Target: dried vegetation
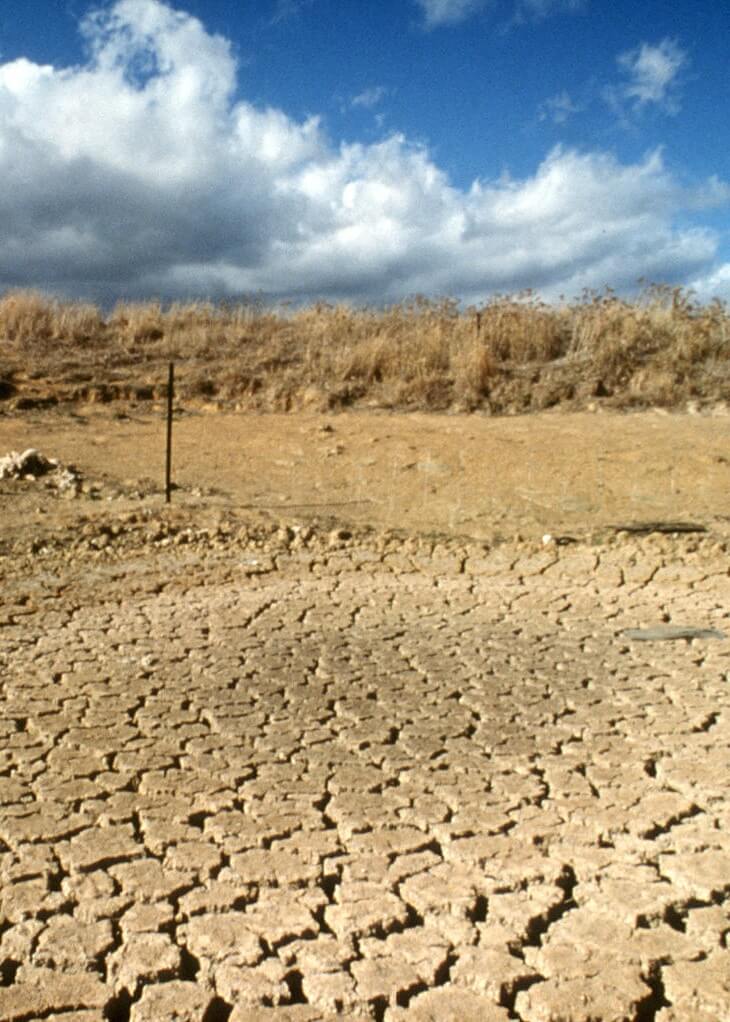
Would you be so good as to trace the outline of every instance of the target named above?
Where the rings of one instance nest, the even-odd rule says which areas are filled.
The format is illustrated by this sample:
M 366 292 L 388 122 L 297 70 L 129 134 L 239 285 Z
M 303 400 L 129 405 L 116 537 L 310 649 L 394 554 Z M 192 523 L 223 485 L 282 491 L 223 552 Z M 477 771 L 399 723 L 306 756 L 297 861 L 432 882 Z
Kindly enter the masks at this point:
M 107 317 L 94 305 L 61 302 L 36 292 L 10 291 L 0 298 L 0 398 L 21 407 L 68 401 L 149 400 L 163 396 L 167 360 L 176 361 L 179 397 L 186 400 L 212 402 L 259 410 L 332 409 L 353 406 L 430 410 L 482 410 L 493 414 L 523 412 L 561 405 L 578 409 L 594 401 L 621 408 L 713 403 L 730 397 L 730 313 L 722 302 L 700 305 L 684 290 L 652 285 L 633 303 L 611 293 L 587 293 L 571 304 L 547 306 L 529 293 L 494 298 L 478 308 L 460 309 L 457 301 L 418 298 L 383 310 L 322 303 L 299 309 L 270 310 L 259 305 L 119 303 Z

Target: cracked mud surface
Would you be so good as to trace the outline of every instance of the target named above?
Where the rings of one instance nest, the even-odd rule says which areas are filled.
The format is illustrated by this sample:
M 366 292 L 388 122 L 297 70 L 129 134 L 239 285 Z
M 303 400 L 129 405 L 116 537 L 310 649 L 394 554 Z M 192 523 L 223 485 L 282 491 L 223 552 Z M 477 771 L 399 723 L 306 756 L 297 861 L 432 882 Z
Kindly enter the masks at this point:
M 623 630 L 670 621 L 730 632 L 730 580 L 726 550 L 716 536 L 627 538 L 608 544 L 483 543 L 308 530 L 229 519 L 216 530 L 199 530 L 195 509 L 157 510 L 152 526 L 143 513 L 103 509 L 92 522 L 67 521 L 31 553 L 11 541 L 1 562 L 0 659 L 0 1018 L 7 1021 L 325 1022 L 333 1018 L 471 1022 L 719 1022 L 730 1017 L 730 638 L 633 643 Z

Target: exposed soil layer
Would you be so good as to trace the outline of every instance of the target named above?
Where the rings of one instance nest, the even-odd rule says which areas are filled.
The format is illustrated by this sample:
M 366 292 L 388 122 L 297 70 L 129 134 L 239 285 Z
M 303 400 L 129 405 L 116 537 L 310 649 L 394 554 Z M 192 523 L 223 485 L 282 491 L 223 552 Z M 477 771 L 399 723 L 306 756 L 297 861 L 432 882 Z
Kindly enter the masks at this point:
M 352 415 L 333 418 L 184 416 L 176 423 L 175 502 L 165 509 L 159 491 L 161 423 L 91 415 L 84 424 L 51 417 L 0 420 L 0 452 L 32 446 L 78 468 L 84 483 L 60 496 L 40 478 L 0 480 L 0 674 L 0 1019 L 135 1022 L 325 1022 L 336 1018 L 465 1022 L 714 1022 L 730 1016 L 730 778 L 730 582 L 726 509 L 727 418 L 590 416 L 497 420 Z M 703 628 L 702 637 L 636 641 L 629 634 L 662 625 Z

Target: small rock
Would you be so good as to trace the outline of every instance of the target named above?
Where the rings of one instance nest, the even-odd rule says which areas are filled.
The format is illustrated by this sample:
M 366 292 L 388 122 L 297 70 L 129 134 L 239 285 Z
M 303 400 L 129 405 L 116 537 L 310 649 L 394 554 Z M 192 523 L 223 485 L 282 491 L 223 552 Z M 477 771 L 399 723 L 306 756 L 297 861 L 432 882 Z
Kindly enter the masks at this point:
M 14 451 L 0 459 L 0 479 L 7 478 L 29 478 L 33 480 L 58 468 L 58 462 L 53 459 L 49 459 L 36 449 L 30 448 L 21 453 Z

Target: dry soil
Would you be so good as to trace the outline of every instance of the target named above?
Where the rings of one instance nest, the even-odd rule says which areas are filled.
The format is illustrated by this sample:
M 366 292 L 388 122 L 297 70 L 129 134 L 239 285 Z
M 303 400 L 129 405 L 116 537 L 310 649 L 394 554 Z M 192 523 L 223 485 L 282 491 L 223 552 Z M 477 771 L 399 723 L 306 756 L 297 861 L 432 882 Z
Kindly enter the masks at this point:
M 546 415 L 515 419 L 423 415 L 255 416 L 180 413 L 175 425 L 173 504 L 163 505 L 164 426 L 159 415 L 85 408 L 72 417 L 50 414 L 0 417 L 0 453 L 30 447 L 79 466 L 85 488 L 59 495 L 43 480 L 0 480 L 0 881 L 0 1019 L 82 1022 L 319 1022 L 339 1018 L 416 1022 L 719 1022 L 730 1018 L 730 637 L 727 498 L 730 418 L 703 416 Z M 704 630 L 695 638 L 668 638 L 679 625 Z

